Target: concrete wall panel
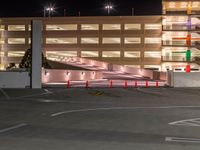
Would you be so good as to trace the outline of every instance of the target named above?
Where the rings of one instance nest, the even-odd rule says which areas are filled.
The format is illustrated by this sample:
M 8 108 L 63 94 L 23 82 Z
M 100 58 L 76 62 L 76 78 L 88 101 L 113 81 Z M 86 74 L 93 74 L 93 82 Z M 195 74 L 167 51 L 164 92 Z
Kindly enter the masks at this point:
M 30 79 L 29 72 L 9 72 L 4 71 L 0 72 L 0 88 L 21 88 L 30 87 Z
M 200 72 L 193 72 L 189 73 L 181 72 L 168 72 L 168 84 L 173 87 L 200 87 Z

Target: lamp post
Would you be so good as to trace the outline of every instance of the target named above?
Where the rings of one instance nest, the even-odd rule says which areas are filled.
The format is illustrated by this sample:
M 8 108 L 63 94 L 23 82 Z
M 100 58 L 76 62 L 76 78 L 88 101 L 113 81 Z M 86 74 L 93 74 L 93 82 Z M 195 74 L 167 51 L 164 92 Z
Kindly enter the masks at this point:
M 46 17 L 46 11 L 48 13 L 48 17 L 51 17 L 51 13 L 52 15 L 55 9 L 53 6 L 47 6 L 49 7 L 44 7 L 44 17 Z
M 135 14 L 135 12 L 133 11 L 135 11 L 133 7 L 132 9 L 132 16 L 136 15 Z
M 53 15 L 54 9 L 53 7 L 47 7 L 46 10 L 48 13 L 48 15 L 50 18 L 52 13 Z
M 43 17 L 46 17 L 46 8 L 44 6 L 43 14 L 44 12 Z
M 105 8 L 107 10 L 108 16 L 110 15 L 112 8 L 113 10 L 113 5 L 109 3 L 109 4 L 106 5 Z

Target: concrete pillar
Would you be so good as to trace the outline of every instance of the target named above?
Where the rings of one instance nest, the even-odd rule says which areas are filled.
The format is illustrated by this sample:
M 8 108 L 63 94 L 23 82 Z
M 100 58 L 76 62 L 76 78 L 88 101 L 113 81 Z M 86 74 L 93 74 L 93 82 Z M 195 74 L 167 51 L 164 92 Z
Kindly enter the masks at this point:
M 32 52 L 32 60 L 31 77 L 31 88 L 35 89 L 39 89 L 42 88 L 42 80 L 41 76 L 42 62 L 42 21 L 37 20 L 33 20 L 32 23 L 32 42 L 31 46 Z
M 174 72 L 172 70 L 168 70 L 170 71 L 167 71 L 167 85 L 171 87 L 174 87 Z

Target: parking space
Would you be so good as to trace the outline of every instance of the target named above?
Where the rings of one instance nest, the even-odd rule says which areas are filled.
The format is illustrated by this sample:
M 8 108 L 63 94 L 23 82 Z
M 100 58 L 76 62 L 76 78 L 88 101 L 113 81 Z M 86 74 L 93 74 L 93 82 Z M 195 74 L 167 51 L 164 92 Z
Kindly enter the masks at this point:
M 161 150 L 199 150 L 200 135 L 199 126 L 192 126 L 193 123 L 199 124 L 200 112 L 200 97 L 199 93 L 200 89 L 182 89 L 160 88 L 68 88 L 49 88 L 47 89 L 33 91 L 28 89 L 24 90 L 13 90 L 11 89 L 3 91 L 12 99 L 6 99 L 6 97 L 0 97 L 0 141 L 1 149 L 12 150 L 33 150 L 37 149 L 48 150 L 53 150 L 57 149 L 62 150 L 79 150 L 86 149 L 101 150 L 120 149 L 131 150 L 135 149 L 144 150 Z

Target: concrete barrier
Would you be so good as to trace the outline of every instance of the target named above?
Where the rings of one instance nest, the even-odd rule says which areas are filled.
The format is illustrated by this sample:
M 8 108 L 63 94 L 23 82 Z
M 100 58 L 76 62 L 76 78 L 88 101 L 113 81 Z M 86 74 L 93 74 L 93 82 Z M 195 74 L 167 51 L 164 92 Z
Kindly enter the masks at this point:
M 200 87 L 200 72 L 193 72 L 189 73 L 183 72 L 177 72 L 169 71 L 167 74 L 167 84 L 171 87 Z
M 1 71 L 0 74 L 0 88 L 23 88 L 30 87 L 30 79 L 29 72 L 17 71 Z

